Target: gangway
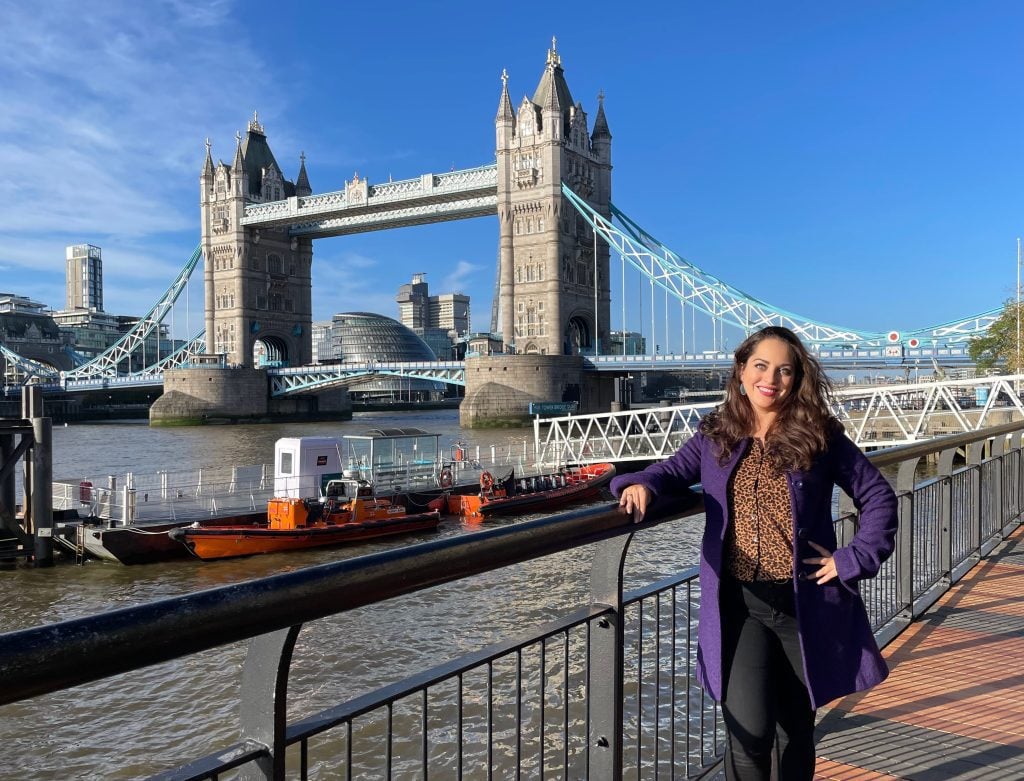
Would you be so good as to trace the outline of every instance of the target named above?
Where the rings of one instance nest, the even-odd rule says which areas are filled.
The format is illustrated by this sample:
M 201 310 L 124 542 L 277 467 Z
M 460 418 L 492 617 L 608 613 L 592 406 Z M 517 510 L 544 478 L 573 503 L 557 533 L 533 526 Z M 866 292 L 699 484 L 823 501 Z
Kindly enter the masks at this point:
M 918 442 L 943 435 L 972 432 L 1024 418 L 1024 405 L 1020 393 L 1024 375 L 1009 375 L 893 385 L 873 385 L 837 390 L 835 413 L 843 423 L 851 439 L 862 448 L 887 447 Z M 639 409 L 619 412 L 534 419 L 534 434 L 538 468 L 609 461 L 649 461 L 667 458 L 695 432 L 702 416 L 716 407 L 715 402 Z

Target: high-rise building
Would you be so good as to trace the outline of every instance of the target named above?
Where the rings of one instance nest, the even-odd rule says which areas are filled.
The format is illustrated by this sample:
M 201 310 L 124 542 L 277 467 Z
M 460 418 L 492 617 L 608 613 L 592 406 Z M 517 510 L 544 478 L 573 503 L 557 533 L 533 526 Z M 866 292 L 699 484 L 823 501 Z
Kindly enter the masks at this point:
M 332 321 L 321 321 L 312 323 L 312 359 L 314 363 L 331 360 L 332 355 L 331 349 L 332 337 Z
M 425 280 L 426 274 L 422 273 L 415 273 L 410 284 L 401 285 L 396 300 L 399 306 L 399 322 L 408 328 L 413 329 L 429 327 L 428 322 L 429 305 L 428 300 L 428 285 Z
M 470 322 L 470 297 L 460 293 L 449 293 L 430 296 L 425 273 L 415 273 L 410 284 L 400 286 L 396 299 L 399 306 L 399 321 L 427 343 L 440 361 L 454 359 L 453 346 L 468 335 Z
M 100 247 L 87 244 L 80 244 L 66 247 L 66 310 L 83 309 L 98 312 L 103 312 L 102 252 Z

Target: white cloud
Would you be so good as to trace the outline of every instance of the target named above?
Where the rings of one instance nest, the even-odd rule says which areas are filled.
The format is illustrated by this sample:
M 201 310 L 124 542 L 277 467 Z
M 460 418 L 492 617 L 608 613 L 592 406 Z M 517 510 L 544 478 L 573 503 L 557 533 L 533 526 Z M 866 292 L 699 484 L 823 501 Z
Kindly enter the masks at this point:
M 464 292 L 471 283 L 471 278 L 479 271 L 485 268 L 481 265 L 468 262 L 464 260 L 460 260 L 453 271 L 442 279 L 442 290 L 438 292 Z
M 312 276 L 313 289 L 312 293 L 313 317 L 315 321 L 328 320 L 335 314 L 342 312 L 362 311 L 380 314 L 397 319 L 398 311 L 396 300 L 397 284 L 392 291 L 381 279 L 381 273 L 369 271 L 380 265 L 377 259 L 356 252 L 343 252 L 336 256 L 326 254 L 318 255 L 314 252 Z
M 0 213 L 0 230 L 11 233 L 57 232 L 75 234 L 147 236 L 170 231 L 198 230 L 198 179 L 205 135 L 218 135 L 221 155 L 231 158 L 233 133 L 259 94 L 265 113 L 278 114 L 283 100 L 258 57 L 241 38 L 231 33 L 228 2 L 204 3 L 201 9 L 185 2 L 26 3 L 0 0 L 0 17 L 4 18 L 5 44 L 0 50 L 0 134 L 0 197 L 6 205 Z

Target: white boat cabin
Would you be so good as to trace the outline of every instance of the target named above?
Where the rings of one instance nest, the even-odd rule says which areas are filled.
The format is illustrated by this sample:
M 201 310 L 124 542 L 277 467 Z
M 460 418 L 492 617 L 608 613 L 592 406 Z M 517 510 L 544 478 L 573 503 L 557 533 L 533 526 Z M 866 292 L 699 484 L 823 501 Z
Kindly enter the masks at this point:
M 383 495 L 405 491 L 428 490 L 438 486 L 443 456 L 439 443 L 440 436 L 415 429 L 373 429 L 361 435 L 296 437 L 279 439 L 275 445 L 275 468 L 274 491 L 276 497 L 323 499 L 329 481 L 342 479 L 362 482 L 370 486 L 373 493 Z

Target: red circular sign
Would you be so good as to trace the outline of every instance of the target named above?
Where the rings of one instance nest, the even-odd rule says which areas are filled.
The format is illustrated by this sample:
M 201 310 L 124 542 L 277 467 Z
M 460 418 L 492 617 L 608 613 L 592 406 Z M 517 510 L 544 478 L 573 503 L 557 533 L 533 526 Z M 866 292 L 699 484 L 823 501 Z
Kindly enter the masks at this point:
M 920 345 L 920 341 L 916 338 L 912 338 L 908 341 L 908 345 L 912 348 L 916 348 Z
M 896 331 L 892 331 L 888 333 L 887 338 L 889 342 L 894 343 L 900 340 L 900 333 Z

